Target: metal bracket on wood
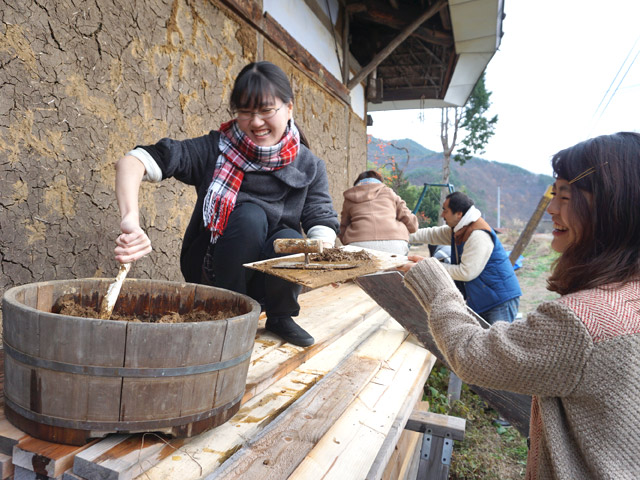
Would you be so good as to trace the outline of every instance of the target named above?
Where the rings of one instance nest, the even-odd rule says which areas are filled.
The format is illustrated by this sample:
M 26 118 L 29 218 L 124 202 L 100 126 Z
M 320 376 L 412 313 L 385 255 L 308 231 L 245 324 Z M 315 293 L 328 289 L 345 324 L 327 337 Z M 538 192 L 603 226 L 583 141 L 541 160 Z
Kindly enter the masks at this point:
M 449 435 L 446 435 L 450 438 L 445 438 L 442 450 L 442 454 L 441 458 L 442 464 L 446 465 L 450 465 L 451 461 L 451 457 L 453 452 L 453 439 L 451 439 Z
M 429 430 L 428 432 L 424 433 L 423 438 L 421 452 L 421 458 L 428 461 L 430 454 L 432 442 L 432 436 Z
M 446 434 L 443 443 L 440 460 L 443 465 L 450 465 L 453 451 L 453 444 L 454 442 L 450 434 Z M 432 431 L 428 430 L 423 434 L 422 446 L 420 454 L 420 458 L 424 460 L 429 460 L 433 443 Z
M 463 440 L 466 422 L 462 418 L 415 410 L 413 411 L 404 429 L 423 433 L 421 448 L 419 458 L 419 463 L 416 480 L 447 480 L 453 452 L 454 440 Z

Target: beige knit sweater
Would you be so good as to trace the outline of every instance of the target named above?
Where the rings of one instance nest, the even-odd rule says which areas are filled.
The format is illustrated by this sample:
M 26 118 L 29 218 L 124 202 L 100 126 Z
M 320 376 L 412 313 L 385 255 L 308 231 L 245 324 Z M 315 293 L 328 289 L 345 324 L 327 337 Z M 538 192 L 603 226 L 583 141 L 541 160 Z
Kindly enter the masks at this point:
M 429 314 L 429 326 L 436 343 L 453 369 L 463 381 L 480 386 L 533 395 L 530 435 L 531 445 L 527 466 L 527 479 L 640 479 L 640 281 L 566 295 L 557 300 L 543 303 L 524 320 L 511 323 L 497 322 L 489 329 L 483 330 L 466 311 L 464 300 L 441 264 L 436 259 L 426 259 L 412 268 L 405 276 L 405 282 Z

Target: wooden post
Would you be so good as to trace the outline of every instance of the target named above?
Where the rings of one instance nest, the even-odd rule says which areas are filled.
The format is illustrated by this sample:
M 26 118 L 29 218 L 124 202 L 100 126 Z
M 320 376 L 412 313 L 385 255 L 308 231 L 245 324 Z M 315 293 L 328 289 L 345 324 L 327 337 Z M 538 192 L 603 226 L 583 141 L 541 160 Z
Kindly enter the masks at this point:
M 342 33 L 343 51 L 342 76 L 343 84 L 347 84 L 349 80 L 349 70 L 350 72 L 349 59 L 350 50 L 349 41 L 349 29 L 350 15 L 347 8 L 345 6 L 344 10 L 343 31 Z
M 515 263 L 527 246 L 545 211 L 552 198 L 551 193 L 551 186 L 549 186 L 545 192 L 526 226 L 520 235 L 515 245 L 510 254 L 509 258 L 512 265 L 516 264 Z
M 449 405 L 450 405 L 455 401 L 460 399 L 462 382 L 460 378 L 452 371 L 450 371 L 447 396 Z

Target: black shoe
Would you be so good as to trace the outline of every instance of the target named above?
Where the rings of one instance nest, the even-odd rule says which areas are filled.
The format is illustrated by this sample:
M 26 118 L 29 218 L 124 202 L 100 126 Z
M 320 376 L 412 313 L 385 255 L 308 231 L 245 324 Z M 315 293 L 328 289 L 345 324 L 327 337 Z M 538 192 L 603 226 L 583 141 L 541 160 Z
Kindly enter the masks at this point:
M 306 347 L 314 344 L 314 338 L 294 321 L 291 317 L 280 317 L 276 318 L 267 318 L 265 329 L 277 335 L 289 343 L 299 346 Z

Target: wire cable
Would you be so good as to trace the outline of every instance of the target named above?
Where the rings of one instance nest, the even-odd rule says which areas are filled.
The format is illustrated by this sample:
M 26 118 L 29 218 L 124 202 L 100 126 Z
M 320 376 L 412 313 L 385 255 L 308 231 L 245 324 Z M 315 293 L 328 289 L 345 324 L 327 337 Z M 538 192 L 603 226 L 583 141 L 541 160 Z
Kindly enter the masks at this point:
M 612 87 L 629 58 L 632 54 L 640 40 L 640 35 L 636 40 L 625 58 L 600 102 L 594 113 L 593 117 L 596 116 L 605 99 L 609 93 Z M 640 50 L 639 50 L 632 61 L 617 85 L 606 104 L 598 116 L 598 120 L 600 119 L 606 110 L 611 101 L 617 92 L 621 84 L 624 79 L 640 53 Z

